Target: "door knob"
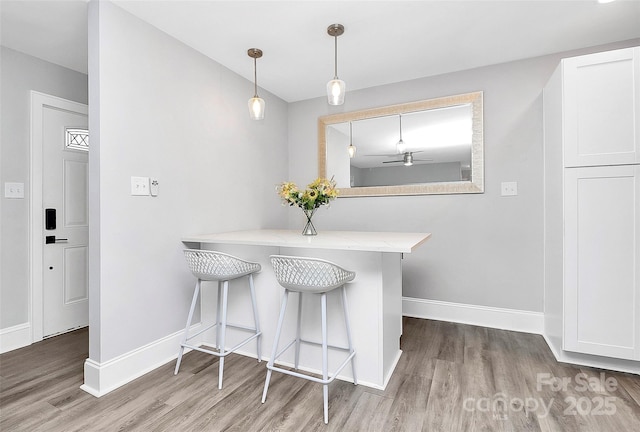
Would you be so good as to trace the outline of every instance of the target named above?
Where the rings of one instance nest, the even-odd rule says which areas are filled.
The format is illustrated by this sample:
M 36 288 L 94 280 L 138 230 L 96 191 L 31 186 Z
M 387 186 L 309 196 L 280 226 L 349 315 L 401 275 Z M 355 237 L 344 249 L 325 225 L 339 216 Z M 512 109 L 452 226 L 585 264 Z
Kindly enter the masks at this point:
M 68 242 L 68 239 L 62 238 L 58 238 L 57 240 L 55 236 L 46 236 L 45 239 L 45 244 L 49 244 L 60 243 Z

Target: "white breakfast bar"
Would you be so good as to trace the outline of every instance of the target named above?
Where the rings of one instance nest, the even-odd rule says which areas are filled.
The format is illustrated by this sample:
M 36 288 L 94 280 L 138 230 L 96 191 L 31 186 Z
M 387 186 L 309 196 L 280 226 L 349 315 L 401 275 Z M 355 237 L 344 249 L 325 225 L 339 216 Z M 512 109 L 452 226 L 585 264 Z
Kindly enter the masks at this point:
M 187 236 L 181 239 L 187 248 L 215 250 L 235 255 L 243 259 L 259 262 L 263 270 L 255 276 L 255 282 L 262 337 L 263 358 L 271 352 L 283 290 L 275 279 L 269 259 L 272 254 L 314 257 L 329 260 L 357 274 L 355 280 L 347 285 L 347 294 L 351 328 L 356 355 L 356 372 L 359 384 L 380 389 L 385 387 L 401 355 L 400 338 L 402 331 L 402 255 L 412 252 L 431 237 L 429 233 L 368 232 L 343 231 L 320 231 L 317 236 L 302 236 L 300 231 L 284 230 L 249 230 L 214 234 Z M 229 321 L 243 325 L 252 325 L 252 315 L 247 301 L 234 301 L 234 296 L 248 296 L 245 280 L 233 281 L 229 296 Z M 346 346 L 346 337 L 342 312 L 337 296 L 328 295 L 328 336 L 330 344 Z M 303 302 L 303 322 L 302 333 L 305 339 L 320 341 L 319 306 L 310 302 L 317 300 L 306 296 Z M 321 371 L 321 358 L 319 348 L 305 346 L 300 354 L 300 368 L 312 372 Z M 202 298 L 201 317 L 203 322 L 215 322 L 215 291 L 204 288 Z M 288 310 L 281 340 L 281 347 L 294 338 L 295 306 Z M 329 355 L 329 370 L 334 370 L 341 363 L 344 353 L 336 350 Z M 227 342 L 231 347 L 245 335 L 228 330 Z M 256 357 L 255 345 L 251 343 L 242 347 L 241 353 Z M 293 349 L 280 358 L 287 365 L 293 365 Z M 346 367 L 338 378 L 352 380 L 351 367 Z M 203 334 L 203 345 L 215 340 L 212 332 Z

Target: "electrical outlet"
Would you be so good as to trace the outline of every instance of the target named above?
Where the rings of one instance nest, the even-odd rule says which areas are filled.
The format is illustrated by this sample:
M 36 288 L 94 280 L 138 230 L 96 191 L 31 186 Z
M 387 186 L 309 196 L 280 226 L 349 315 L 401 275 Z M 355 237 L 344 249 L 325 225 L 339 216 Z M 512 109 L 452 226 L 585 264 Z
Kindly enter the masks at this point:
M 154 197 L 158 195 L 159 191 L 159 183 L 157 179 L 152 177 L 151 179 L 150 177 L 150 195 Z
M 131 195 L 136 196 L 148 196 L 150 191 L 149 186 L 149 177 L 137 177 L 131 176 Z
M 501 196 L 516 196 L 518 195 L 517 186 L 517 182 L 502 182 L 501 185 Z
M 22 199 L 24 198 L 24 183 L 9 182 L 5 182 L 5 198 Z

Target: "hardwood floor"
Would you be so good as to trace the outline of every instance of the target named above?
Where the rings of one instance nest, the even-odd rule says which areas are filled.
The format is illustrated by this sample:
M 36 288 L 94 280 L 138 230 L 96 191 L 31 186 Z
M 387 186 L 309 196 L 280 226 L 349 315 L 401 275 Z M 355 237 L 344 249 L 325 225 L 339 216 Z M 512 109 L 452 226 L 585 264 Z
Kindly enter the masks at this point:
M 541 336 L 444 322 L 405 318 L 402 346 L 404 353 L 386 390 L 381 391 L 336 380 L 329 388 L 329 426 L 323 423 L 321 385 L 274 372 L 266 404 L 260 402 L 266 371 L 264 362 L 234 354 L 227 357 L 223 390 L 217 390 L 217 358 L 197 352 L 187 353 L 179 374 L 174 376 L 172 362 L 100 398 L 95 398 L 79 389 L 83 379 L 83 361 L 87 357 L 88 333 L 86 329 L 53 338 L 0 356 L 0 430 L 37 432 L 106 431 L 474 431 L 575 431 L 614 432 L 640 430 L 640 376 L 579 367 L 556 362 Z

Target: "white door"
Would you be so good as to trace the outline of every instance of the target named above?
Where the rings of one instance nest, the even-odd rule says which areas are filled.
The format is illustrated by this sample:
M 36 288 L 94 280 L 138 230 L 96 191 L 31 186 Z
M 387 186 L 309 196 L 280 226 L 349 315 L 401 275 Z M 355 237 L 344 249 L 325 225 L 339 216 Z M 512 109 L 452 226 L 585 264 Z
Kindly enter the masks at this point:
M 71 111 L 49 106 L 43 106 L 42 121 L 42 196 L 44 221 L 42 233 L 43 251 L 43 338 L 88 325 L 88 119 L 86 111 L 82 112 Z
M 564 350 L 634 360 L 640 360 L 640 165 L 622 165 L 620 166 L 572 168 L 565 169 L 565 318 Z
M 640 48 L 636 47 L 593 54 L 570 58 L 563 60 L 564 83 L 565 167 L 612 165 L 640 163 Z

